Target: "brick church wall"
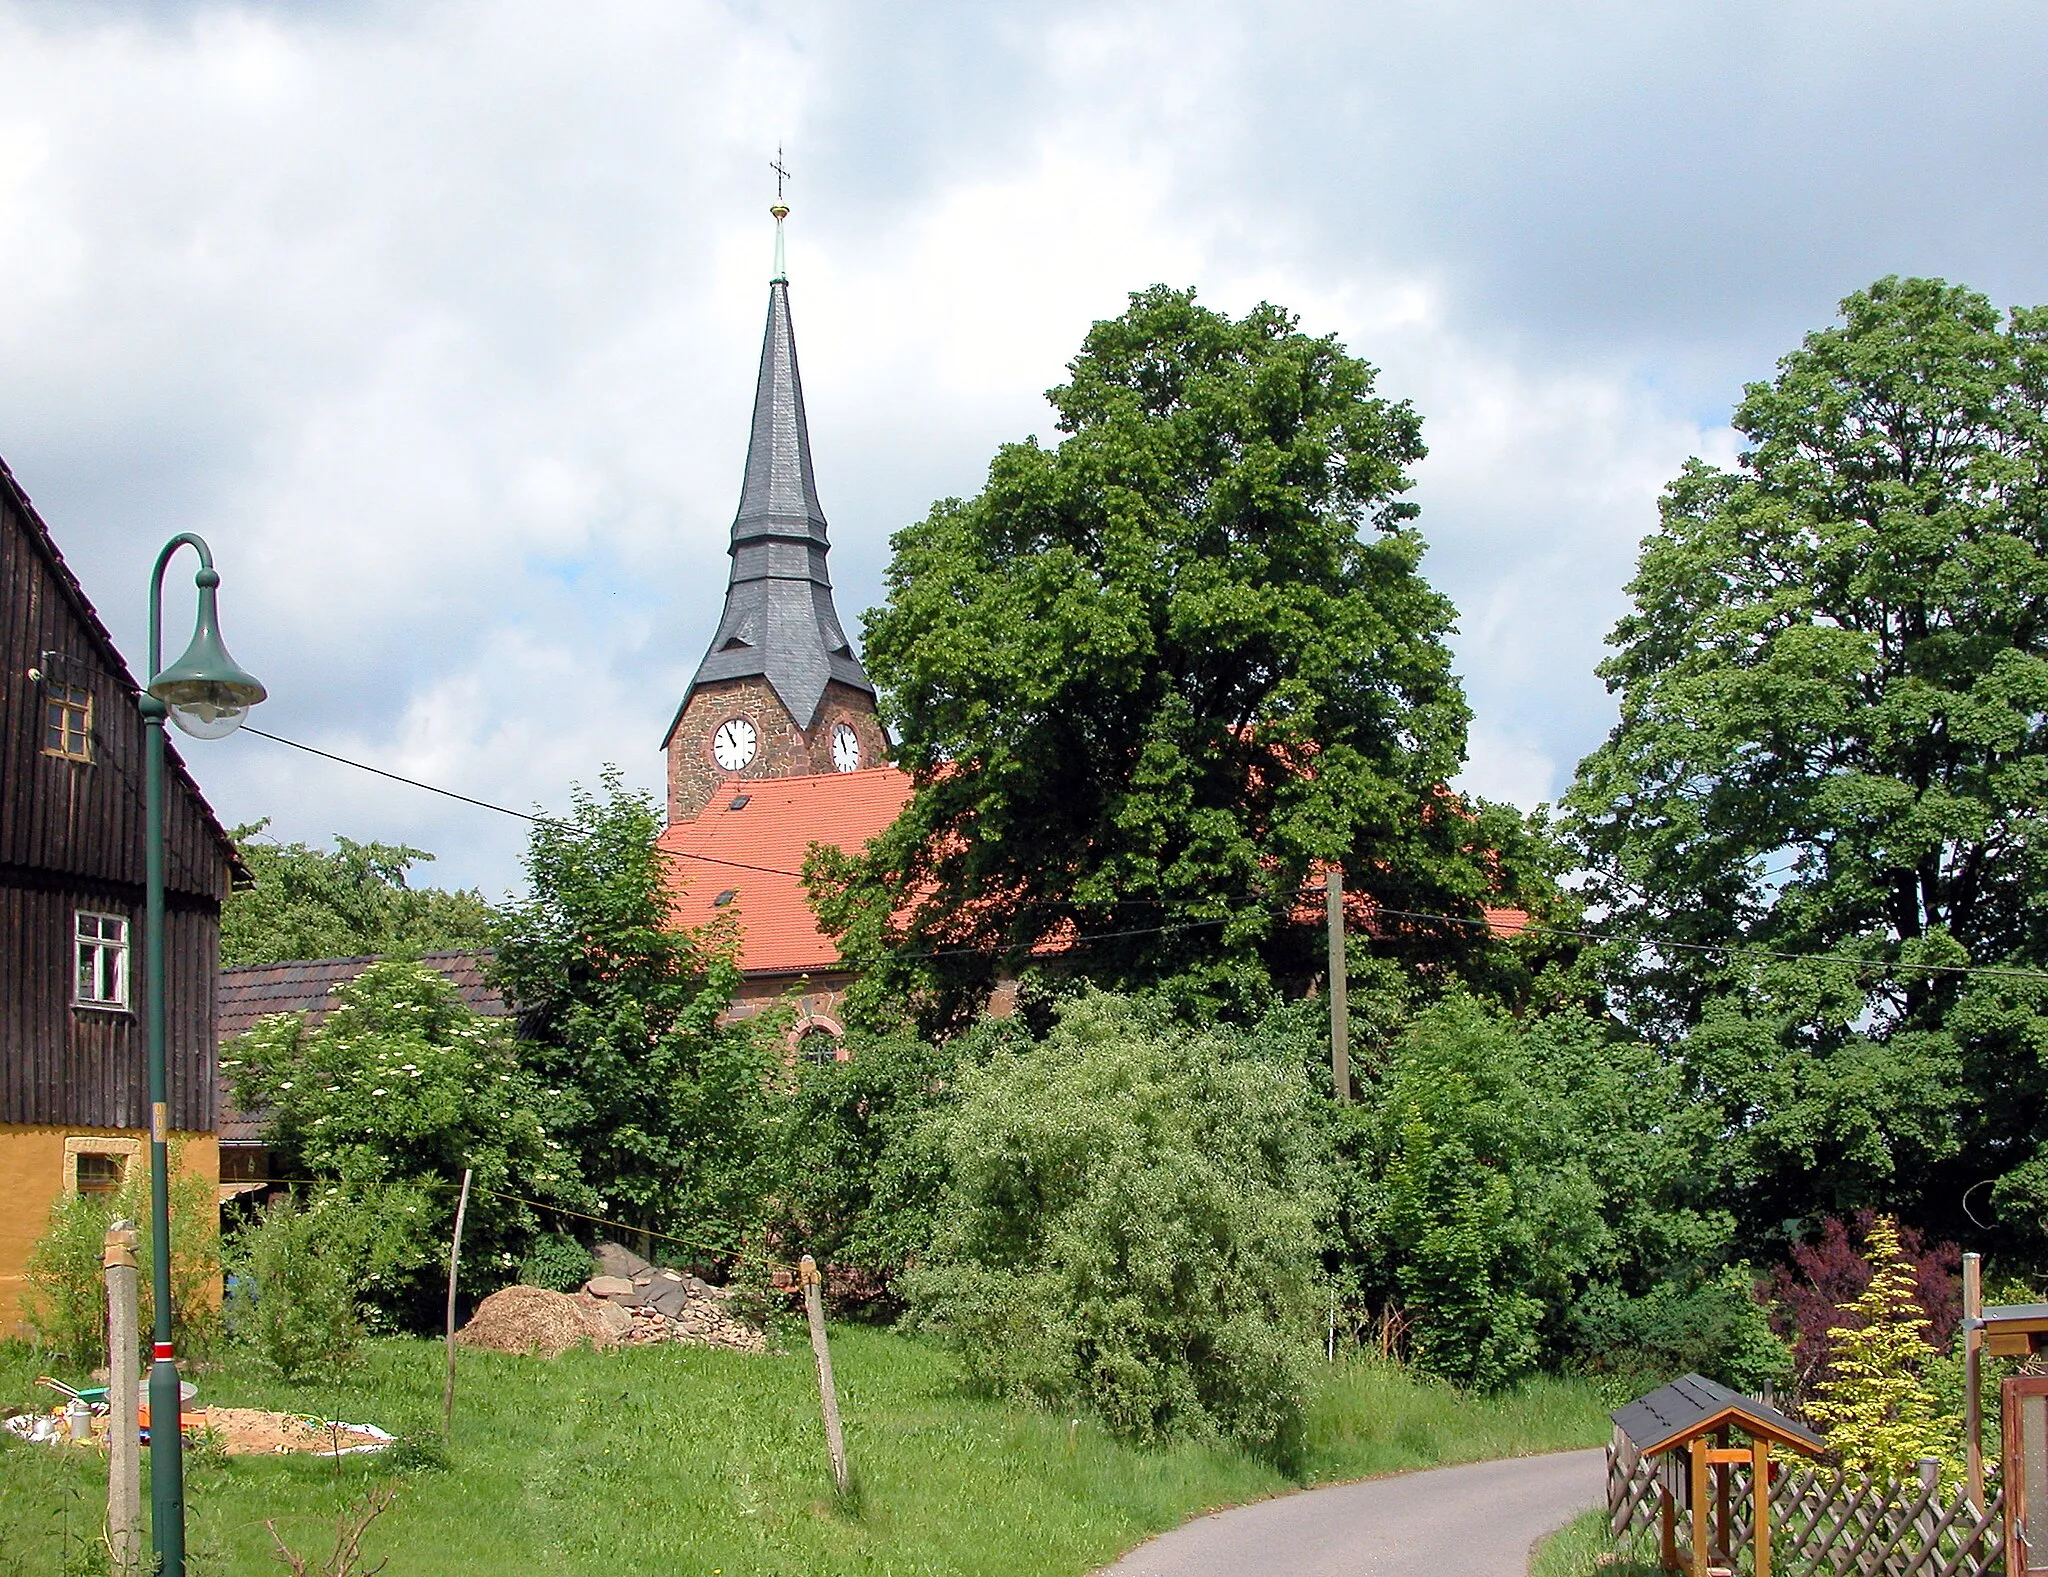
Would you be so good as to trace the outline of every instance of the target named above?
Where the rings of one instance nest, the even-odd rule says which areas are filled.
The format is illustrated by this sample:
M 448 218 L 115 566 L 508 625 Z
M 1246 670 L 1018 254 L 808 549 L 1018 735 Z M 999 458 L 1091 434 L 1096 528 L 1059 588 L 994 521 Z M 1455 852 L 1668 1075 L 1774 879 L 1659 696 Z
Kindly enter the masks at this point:
M 829 683 L 815 723 L 809 731 L 801 728 L 764 677 L 707 682 L 693 692 L 670 739 L 668 749 L 668 812 L 670 821 L 693 820 L 716 795 L 747 779 L 805 776 L 832 772 L 831 740 L 835 725 L 844 722 L 853 727 L 859 740 L 862 767 L 879 766 L 887 760 L 888 743 L 869 695 L 833 680 Z M 742 716 L 754 724 L 758 741 L 754 759 L 740 773 L 728 773 L 718 766 L 712 752 L 713 735 L 725 721 Z

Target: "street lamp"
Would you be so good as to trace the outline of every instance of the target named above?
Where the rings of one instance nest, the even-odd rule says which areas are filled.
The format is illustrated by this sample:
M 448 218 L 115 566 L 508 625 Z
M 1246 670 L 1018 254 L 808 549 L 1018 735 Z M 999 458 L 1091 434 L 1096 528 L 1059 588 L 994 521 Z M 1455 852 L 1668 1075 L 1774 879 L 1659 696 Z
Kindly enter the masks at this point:
M 221 738 L 232 732 L 267 694 L 262 683 L 236 665 L 221 642 L 217 626 L 216 591 L 219 581 L 208 546 L 197 534 L 181 533 L 166 544 L 155 563 L 149 599 L 149 683 L 138 704 L 145 725 L 146 821 L 145 1001 L 151 1124 L 153 1359 L 149 1382 L 151 1423 L 152 1547 L 164 1577 L 184 1577 L 185 1543 L 180 1385 L 172 1336 L 168 1154 L 164 922 L 165 884 L 164 780 L 166 715 L 193 738 Z M 199 554 L 197 624 L 188 650 L 169 669 L 161 668 L 161 603 L 164 572 L 176 551 L 188 544 Z

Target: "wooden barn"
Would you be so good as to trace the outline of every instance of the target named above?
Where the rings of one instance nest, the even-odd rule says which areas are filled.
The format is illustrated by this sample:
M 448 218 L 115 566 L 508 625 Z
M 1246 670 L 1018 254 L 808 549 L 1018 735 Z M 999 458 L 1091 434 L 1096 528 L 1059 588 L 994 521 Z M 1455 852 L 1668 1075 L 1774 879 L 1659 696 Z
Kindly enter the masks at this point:
M 145 1168 L 149 1101 L 141 995 L 144 862 L 143 734 L 136 682 L 26 494 L 0 461 L 0 948 L 0 1335 L 19 1326 L 24 1262 L 56 1199 L 69 1191 L 116 1191 L 132 1168 Z M 169 1123 L 183 1164 L 217 1184 L 215 1006 L 220 905 L 241 870 L 233 845 L 173 749 L 166 788 Z M 134 595 L 144 596 L 146 565 L 138 564 Z

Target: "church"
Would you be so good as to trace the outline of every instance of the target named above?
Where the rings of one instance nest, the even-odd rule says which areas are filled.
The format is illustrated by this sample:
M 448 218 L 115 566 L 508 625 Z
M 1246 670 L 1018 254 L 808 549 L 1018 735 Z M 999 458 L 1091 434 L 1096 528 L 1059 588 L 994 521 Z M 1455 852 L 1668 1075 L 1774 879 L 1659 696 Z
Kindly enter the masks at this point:
M 774 204 L 775 256 L 744 477 L 728 551 L 732 562 L 721 618 L 665 737 L 668 824 L 657 845 L 669 859 L 680 921 L 697 928 L 729 912 L 740 925 L 743 982 L 732 1011 L 740 1019 L 793 999 L 792 1050 L 813 1058 L 845 1056 L 841 1003 L 853 977 L 810 909 L 799 872 L 813 842 L 855 851 L 893 822 L 912 796 L 911 778 L 891 763 L 874 689 L 838 618 L 831 590 L 828 529 L 817 491 L 791 317 L 783 235 L 788 208 Z M 1488 905 L 1482 922 L 1497 936 L 1515 935 L 1528 921 L 1520 910 Z M 1005 983 L 987 1005 L 998 1014 L 1011 1010 L 1015 986 Z M 1356 894 L 1349 903 L 1353 926 L 1371 923 L 1368 901 Z M 1304 904 L 1299 919 L 1317 924 L 1321 906 Z
M 892 822 L 911 796 L 911 779 L 887 760 L 889 742 L 878 715 L 876 693 L 836 614 L 828 565 L 828 529 L 817 491 L 791 316 L 782 232 L 788 208 L 775 204 L 775 258 L 741 495 L 730 538 L 731 567 L 722 616 L 665 737 L 668 825 L 659 842 L 678 888 L 678 919 L 697 927 L 729 911 L 740 924 L 743 980 L 734 1015 L 747 1017 L 794 994 L 798 1017 L 791 1041 L 807 1056 L 844 1056 L 839 1004 L 849 980 L 833 941 L 819 931 L 799 878 L 805 852 L 816 841 L 854 851 Z

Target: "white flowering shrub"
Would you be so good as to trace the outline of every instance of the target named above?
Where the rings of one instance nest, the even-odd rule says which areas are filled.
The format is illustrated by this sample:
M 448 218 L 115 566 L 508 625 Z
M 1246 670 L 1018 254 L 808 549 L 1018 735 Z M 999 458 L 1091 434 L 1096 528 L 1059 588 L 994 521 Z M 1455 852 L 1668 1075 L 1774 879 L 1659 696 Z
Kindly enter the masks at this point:
M 284 1171 L 314 1204 L 332 1200 L 350 1205 L 351 1252 L 364 1268 L 363 1300 L 373 1314 L 399 1326 L 430 1325 L 463 1170 L 475 1173 L 465 1233 L 464 1260 L 497 1283 L 544 1225 L 528 1200 L 586 1210 L 595 1202 L 571 1155 L 544 1122 L 551 1096 L 519 1064 L 510 1025 L 471 1013 L 444 977 L 418 963 L 374 962 L 353 982 L 336 989 L 336 1005 L 316 1029 L 294 1013 L 261 1020 L 222 1059 L 244 1109 L 266 1112 L 265 1138 Z

